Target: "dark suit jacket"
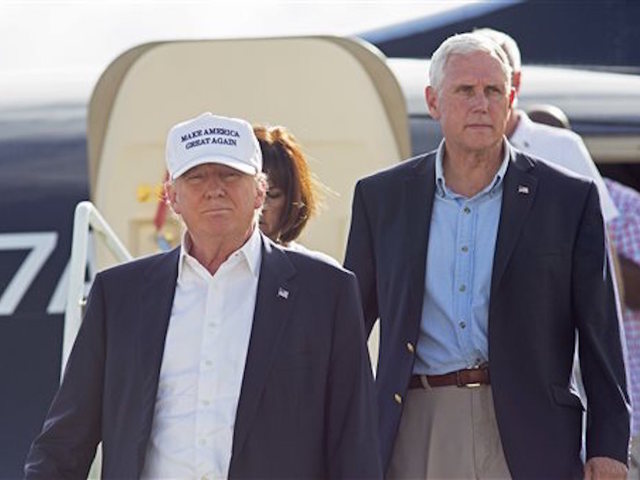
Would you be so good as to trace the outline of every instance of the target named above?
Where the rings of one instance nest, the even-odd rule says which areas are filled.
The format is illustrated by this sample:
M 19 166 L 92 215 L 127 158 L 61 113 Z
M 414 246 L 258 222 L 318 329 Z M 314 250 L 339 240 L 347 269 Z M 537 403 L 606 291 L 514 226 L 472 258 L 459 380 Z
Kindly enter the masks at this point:
M 511 150 L 511 160 L 504 179 L 504 191 L 491 282 L 489 316 L 489 362 L 496 416 L 507 463 L 514 478 L 582 478 L 580 453 L 583 405 L 570 384 L 576 329 L 579 333 L 581 366 L 589 404 L 587 414 L 587 456 L 609 456 L 626 463 L 629 437 L 629 406 L 621 344 L 619 317 L 606 257 L 605 238 L 596 188 L 590 181 L 563 173 L 547 164 Z M 352 221 L 345 266 L 355 272 L 359 282 L 367 332 L 379 316 L 381 335 L 376 383 L 379 406 L 379 424 L 383 466 L 388 466 L 403 407 L 393 400 L 396 392 L 405 397 L 415 356 L 406 343 L 417 344 L 424 292 L 425 265 L 435 184 L 435 151 L 359 181 L 355 190 Z
M 235 478 L 380 478 L 381 472 L 375 423 L 373 383 L 365 341 L 356 280 L 352 274 L 302 254 L 278 248 L 263 236 L 262 259 L 252 331 L 236 419 L 229 476 Z M 34 441 L 25 466 L 26 478 L 86 478 L 98 442 L 103 441 L 103 478 L 137 478 L 141 474 L 151 428 L 164 343 L 175 290 L 179 249 L 129 263 L 100 273 L 95 280 L 86 313 L 60 387 L 38 438 Z M 287 299 L 277 294 L 281 287 L 289 292 Z

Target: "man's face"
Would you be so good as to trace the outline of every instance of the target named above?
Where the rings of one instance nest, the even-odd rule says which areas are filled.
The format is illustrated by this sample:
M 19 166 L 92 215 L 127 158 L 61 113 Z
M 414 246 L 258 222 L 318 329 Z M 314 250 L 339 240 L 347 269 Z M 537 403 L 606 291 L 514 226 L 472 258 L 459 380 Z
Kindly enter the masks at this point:
M 448 147 L 467 153 L 480 153 L 500 143 L 505 130 L 513 95 L 512 91 L 507 89 L 507 81 L 497 59 L 484 52 L 475 52 L 465 55 L 453 54 L 445 65 L 443 82 L 436 91 L 431 85 L 426 90 L 427 104 L 432 117 L 439 121 Z
M 167 193 L 173 210 L 181 216 L 193 238 L 223 239 L 244 238 L 250 232 L 254 217 L 255 209 L 261 207 L 264 200 L 264 189 L 260 188 L 254 178 L 230 167 L 218 164 L 203 164 L 190 169 L 178 178 L 173 185 L 168 184 Z

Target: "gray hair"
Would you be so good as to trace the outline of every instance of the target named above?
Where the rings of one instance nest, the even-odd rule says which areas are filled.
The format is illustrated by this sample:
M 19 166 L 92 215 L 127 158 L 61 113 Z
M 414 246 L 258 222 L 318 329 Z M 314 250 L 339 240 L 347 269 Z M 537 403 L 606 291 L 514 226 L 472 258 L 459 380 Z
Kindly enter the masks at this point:
M 487 36 L 477 35 L 474 33 L 464 33 L 451 36 L 444 41 L 432 55 L 429 71 L 429 78 L 430 84 L 435 90 L 439 90 L 444 79 L 446 65 L 452 55 L 465 55 L 477 52 L 483 52 L 487 53 L 498 60 L 510 90 L 511 84 L 512 72 L 509 60 L 500 45 Z
M 500 46 L 506 55 L 513 72 L 521 72 L 521 56 L 519 48 L 515 40 L 507 34 L 503 32 L 489 28 L 482 28 L 480 29 L 476 29 L 472 32 L 475 34 L 483 35 L 490 38 Z

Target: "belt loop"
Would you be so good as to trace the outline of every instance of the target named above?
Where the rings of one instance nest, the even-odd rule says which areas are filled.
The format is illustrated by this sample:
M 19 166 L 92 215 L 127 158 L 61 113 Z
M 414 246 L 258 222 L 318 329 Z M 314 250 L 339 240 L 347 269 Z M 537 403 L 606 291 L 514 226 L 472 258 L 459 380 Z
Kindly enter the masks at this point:
M 462 382 L 460 374 L 460 370 L 456 370 L 458 371 L 455 371 L 456 377 L 456 386 L 460 388 L 464 386 Z
M 427 375 L 421 374 L 423 375 L 419 375 L 420 380 L 424 389 L 430 389 L 431 387 L 429 384 L 427 377 Z

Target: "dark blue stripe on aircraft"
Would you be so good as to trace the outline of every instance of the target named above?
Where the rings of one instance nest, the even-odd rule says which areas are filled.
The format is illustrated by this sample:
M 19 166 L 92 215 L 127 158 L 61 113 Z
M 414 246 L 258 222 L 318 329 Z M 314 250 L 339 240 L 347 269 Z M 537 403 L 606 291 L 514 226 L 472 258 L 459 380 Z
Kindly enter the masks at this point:
M 585 1 L 556 1 L 540 0 L 518 1 L 508 0 L 501 2 L 484 2 L 462 6 L 456 9 L 395 25 L 361 33 L 360 37 L 375 44 L 387 57 L 428 58 L 444 39 L 453 34 L 466 32 L 476 28 L 489 27 L 509 33 L 519 44 L 524 62 L 528 64 L 599 66 L 623 71 L 640 72 L 640 66 L 640 2 L 613 0 Z
M 34 278 L 17 293 L 18 302 L 11 312 L 0 315 L 0 478 L 21 478 L 24 458 L 31 442 L 40 429 L 49 404 L 59 382 L 63 313 L 47 313 L 47 309 L 69 259 L 74 209 L 78 202 L 88 198 L 88 184 L 83 111 L 80 119 L 57 118 L 49 113 L 40 115 L 32 113 L 26 118 L 0 118 L 0 279 L 0 301 L 7 292 L 7 288 L 33 248 L 28 242 L 20 247 L 11 244 L 32 234 L 37 238 L 50 239 L 56 235 L 54 248 L 48 256 L 40 258 L 42 264 Z

